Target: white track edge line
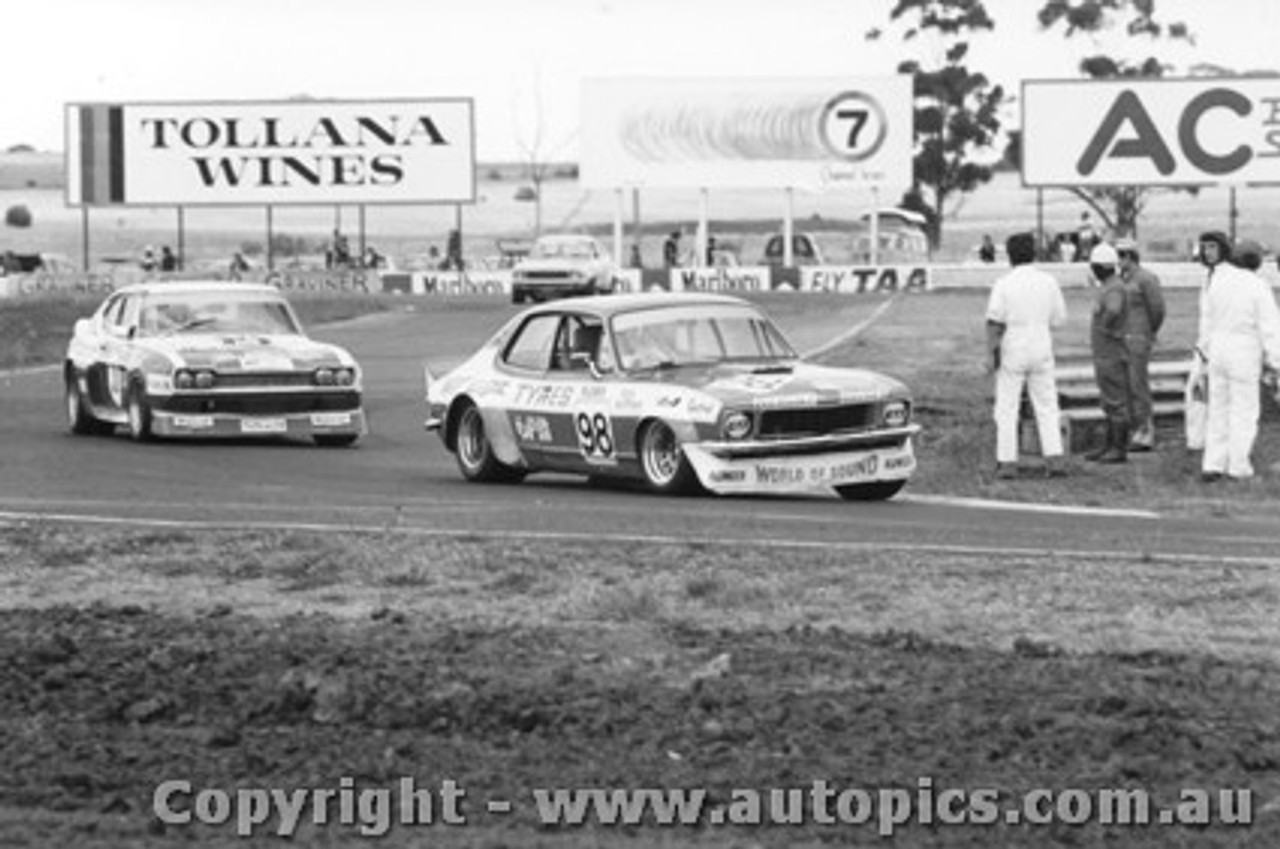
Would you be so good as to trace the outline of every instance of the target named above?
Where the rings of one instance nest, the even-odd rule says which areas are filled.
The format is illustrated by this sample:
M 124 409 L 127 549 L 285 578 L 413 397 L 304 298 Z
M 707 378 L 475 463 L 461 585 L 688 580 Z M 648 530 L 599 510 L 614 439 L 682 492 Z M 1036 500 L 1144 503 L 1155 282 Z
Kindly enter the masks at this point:
M 220 522 L 205 520 L 150 519 L 113 516 L 0 511 L 0 526 L 50 521 L 110 526 L 176 528 L 195 530 L 281 531 L 344 534 L 357 533 L 445 539 L 487 538 L 571 542 L 609 542 L 638 544 L 722 546 L 752 546 L 770 549 L 831 550 L 848 551 L 898 551 L 975 556 L 1026 557 L 1059 557 L 1074 560 L 1165 562 L 1169 563 L 1280 567 L 1280 557 L 1269 557 L 1141 551 L 1125 552 L 1016 547 L 1006 548 L 955 545 L 882 542 L 850 542 L 774 539 L 759 540 L 719 537 L 682 537 L 662 535 L 540 531 L 498 531 L 482 529 L 437 529 L 408 526 L 307 523 L 299 522 Z

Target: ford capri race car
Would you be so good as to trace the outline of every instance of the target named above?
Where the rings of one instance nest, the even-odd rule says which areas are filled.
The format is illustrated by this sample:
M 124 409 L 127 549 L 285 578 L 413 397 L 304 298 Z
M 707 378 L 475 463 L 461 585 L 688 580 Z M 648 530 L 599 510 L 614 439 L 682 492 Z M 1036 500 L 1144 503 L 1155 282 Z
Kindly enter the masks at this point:
M 319 445 L 342 446 L 354 443 L 367 429 L 362 404 L 360 368 L 347 350 L 307 338 L 285 297 L 272 286 L 213 281 L 209 282 L 152 282 L 125 287 L 111 294 L 90 318 L 78 320 L 64 362 L 66 412 L 71 432 L 78 434 L 110 433 L 123 424 L 134 440 L 147 441 L 154 435 L 212 437 L 280 435 L 312 437 Z
M 885 500 L 899 492 L 915 469 L 911 396 L 902 383 L 871 371 L 820 366 L 802 361 L 773 323 L 751 303 L 729 296 L 665 293 L 570 299 L 527 309 L 512 319 L 462 365 L 437 379 L 427 372 L 427 430 L 439 432 L 466 480 L 516 482 L 532 471 L 552 471 L 635 479 L 662 494 L 705 488 L 717 493 L 772 493 L 831 488 L 848 500 Z

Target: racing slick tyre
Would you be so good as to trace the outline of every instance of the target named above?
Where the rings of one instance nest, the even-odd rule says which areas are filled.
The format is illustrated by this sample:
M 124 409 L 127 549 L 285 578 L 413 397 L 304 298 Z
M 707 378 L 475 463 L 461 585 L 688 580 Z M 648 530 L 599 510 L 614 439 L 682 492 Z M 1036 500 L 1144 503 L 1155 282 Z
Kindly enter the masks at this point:
M 88 410 L 77 381 L 73 375 L 67 375 L 65 382 L 65 398 L 66 410 L 70 432 L 77 435 L 98 435 L 106 433 L 114 429 L 111 425 L 94 417 Z
M 151 409 L 142 387 L 136 382 L 130 385 L 126 404 L 127 414 L 128 431 L 130 438 L 136 442 L 150 442 L 153 438 Z
M 472 403 L 467 403 L 459 412 L 455 435 L 455 453 L 458 466 L 465 480 L 476 482 L 518 482 L 524 478 L 525 472 L 501 462 L 495 455 L 485 432 L 483 417 L 478 408 Z
M 888 500 L 901 491 L 907 482 L 906 480 L 897 480 L 893 481 L 882 481 L 860 484 L 851 484 L 834 487 L 842 499 L 854 501 L 869 501 Z
M 353 445 L 359 438 L 359 434 L 318 434 L 313 436 L 313 440 L 318 446 L 325 447 L 345 447 Z
M 691 494 L 699 489 L 697 477 L 680 446 L 675 434 L 671 427 L 661 420 L 653 420 L 643 427 L 638 437 L 638 451 L 641 469 L 648 487 L 651 491 L 664 494 Z

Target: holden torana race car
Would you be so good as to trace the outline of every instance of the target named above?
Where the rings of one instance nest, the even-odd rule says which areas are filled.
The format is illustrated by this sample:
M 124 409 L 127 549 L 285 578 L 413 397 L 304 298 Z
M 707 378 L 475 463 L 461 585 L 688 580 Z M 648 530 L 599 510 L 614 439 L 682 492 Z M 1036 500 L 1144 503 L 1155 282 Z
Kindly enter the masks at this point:
M 657 492 L 775 493 L 832 488 L 847 500 L 889 499 L 903 487 L 915 468 L 911 395 L 902 383 L 871 371 L 820 366 L 803 361 L 772 322 L 750 302 L 723 295 L 654 293 L 571 299 L 533 307 L 514 317 L 465 362 L 438 379 L 426 370 L 427 430 L 439 432 L 466 480 L 516 482 L 532 471 L 552 471 L 635 479 Z
M 512 272 L 512 301 L 518 304 L 528 299 L 538 301 L 573 295 L 606 294 L 613 291 L 614 268 L 609 252 L 591 235 L 560 235 L 546 235 L 537 239 L 528 255 L 516 264 Z
M 281 435 L 312 437 L 319 445 L 342 446 L 355 442 L 365 431 L 360 368 L 347 350 L 307 338 L 285 297 L 273 286 L 214 281 L 210 282 L 151 282 L 124 287 L 111 294 L 91 317 L 77 321 L 64 366 L 66 414 L 73 434 L 109 433 L 122 424 L 136 441 L 146 441 L 154 435 L 207 437 Z

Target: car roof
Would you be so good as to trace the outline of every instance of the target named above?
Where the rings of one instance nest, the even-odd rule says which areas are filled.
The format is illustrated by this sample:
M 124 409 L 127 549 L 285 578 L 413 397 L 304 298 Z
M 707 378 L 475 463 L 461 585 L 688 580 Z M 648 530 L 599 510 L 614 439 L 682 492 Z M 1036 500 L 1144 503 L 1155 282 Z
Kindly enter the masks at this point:
M 545 234 L 537 238 L 537 242 L 568 242 L 597 241 L 595 237 L 588 234 Z
M 277 287 L 266 284 L 210 279 L 208 280 L 148 281 L 126 285 L 117 289 L 115 293 L 137 294 L 176 293 L 180 294 L 187 293 L 217 291 L 225 291 L 229 293 L 282 294 Z
M 679 306 L 719 305 L 752 306 L 747 300 L 732 296 L 710 293 L 676 293 L 660 292 L 630 293 L 601 296 L 584 296 L 551 301 L 528 309 L 525 313 L 584 312 L 593 313 L 605 318 L 622 313 L 654 308 Z

